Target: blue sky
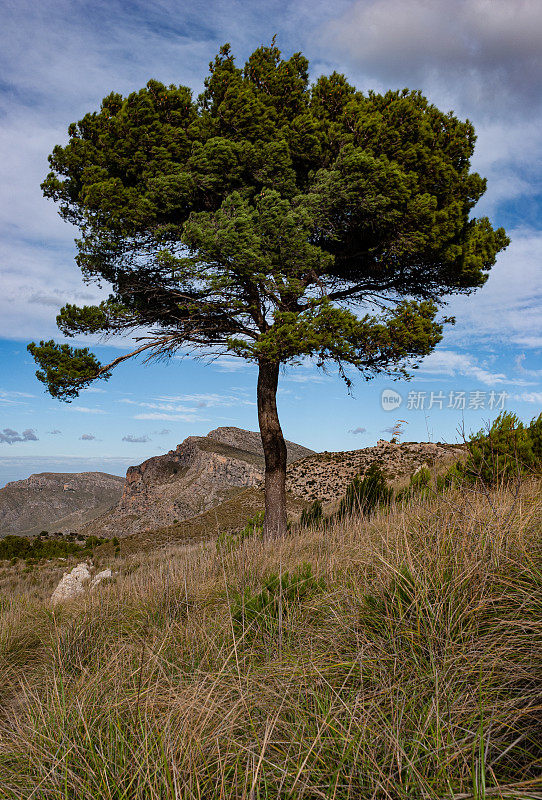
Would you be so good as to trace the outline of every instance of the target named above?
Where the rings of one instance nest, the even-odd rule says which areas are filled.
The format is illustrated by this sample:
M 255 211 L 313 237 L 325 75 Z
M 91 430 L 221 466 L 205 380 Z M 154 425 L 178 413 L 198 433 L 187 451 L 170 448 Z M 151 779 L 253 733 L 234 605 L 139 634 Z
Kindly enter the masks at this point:
M 38 471 L 104 470 L 122 475 L 128 465 L 171 448 L 187 436 L 204 434 L 220 424 L 257 429 L 254 368 L 227 357 L 210 364 L 185 360 L 147 366 L 128 364 L 117 369 L 111 380 L 85 392 L 69 406 L 48 398 L 34 376 L 35 366 L 25 349 L 28 341 L 56 336 L 55 315 L 65 302 L 88 303 L 101 296 L 95 287 L 84 285 L 73 261 L 75 230 L 58 218 L 54 205 L 42 198 L 39 185 L 47 171 L 47 156 L 55 144 L 65 142 L 68 124 L 96 107 L 110 90 L 126 93 L 141 87 L 151 77 L 200 90 L 209 62 L 223 42 L 230 41 L 239 62 L 274 35 L 285 54 L 301 49 L 310 60 L 312 77 L 338 68 L 360 89 L 420 88 L 439 106 L 473 120 L 479 137 L 473 166 L 488 179 L 488 191 L 475 210 L 507 228 L 513 243 L 500 257 L 485 287 L 472 297 L 452 299 L 447 310 L 458 318 L 434 354 L 425 360 L 410 383 L 378 379 L 368 383 L 357 382 L 350 397 L 338 376 L 318 373 L 309 363 L 280 377 L 279 411 L 286 436 L 317 450 L 353 449 L 375 443 L 397 419 L 406 420 L 406 440 L 456 440 L 459 428 L 478 429 L 504 405 L 528 421 L 542 409 L 542 193 L 540 189 L 542 170 L 542 4 L 537 0 L 360 0 L 356 2 L 180 2 L 173 0 L 86 2 L 74 0 L 2 0 L 0 43 L 0 140 L 4 156 L 0 166 L 0 485 Z M 402 404 L 390 412 L 382 408 L 381 392 L 389 387 L 400 393 Z M 129 344 L 116 341 L 96 349 L 107 360 Z

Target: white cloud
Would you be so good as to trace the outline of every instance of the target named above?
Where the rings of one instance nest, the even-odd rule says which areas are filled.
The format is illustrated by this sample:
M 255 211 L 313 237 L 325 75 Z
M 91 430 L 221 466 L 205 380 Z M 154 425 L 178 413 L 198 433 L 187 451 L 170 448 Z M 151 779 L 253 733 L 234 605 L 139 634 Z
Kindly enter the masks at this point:
M 542 369 L 536 369 L 526 368 L 524 364 L 526 357 L 525 353 L 521 353 L 514 359 L 515 365 L 515 369 L 521 376 L 538 379 L 542 379 Z
M 229 395 L 214 393 L 197 393 L 177 396 L 160 396 L 156 398 L 157 402 L 164 403 L 169 403 L 182 402 L 195 404 L 197 408 L 224 406 L 228 407 L 240 405 L 255 405 L 255 402 L 238 395 Z
M 512 242 L 508 249 L 499 256 L 497 263 L 490 272 L 488 281 L 483 288 L 470 297 L 458 297 L 451 299 L 447 310 L 457 318 L 456 328 L 448 329 L 447 342 L 453 342 L 455 338 L 471 344 L 474 339 L 481 339 L 492 344 L 515 344 L 525 347 L 540 347 L 542 343 L 541 329 L 542 311 L 542 231 L 518 230 L 510 233 Z
M 101 415 L 109 413 L 101 409 L 92 408 L 81 406 L 71 406 L 70 409 L 77 412 L 81 413 L 90 414 L 99 414 Z
M 162 420 L 171 422 L 176 421 L 193 422 L 202 421 L 206 421 L 206 419 L 195 414 L 172 414 L 155 412 L 153 413 L 143 413 L 134 415 L 133 419 L 144 420 Z
M 357 0 L 340 16 L 326 25 L 324 43 L 329 44 L 341 58 L 347 55 L 368 78 L 387 85 L 422 87 L 437 85 L 442 93 L 444 87 L 459 89 L 466 102 L 478 109 L 483 108 L 494 118 L 496 114 L 509 115 L 511 107 L 525 111 L 540 103 L 539 85 L 542 81 L 542 7 L 539 0 L 454 0 L 370 0 Z
M 514 340 L 516 344 L 522 345 L 529 348 L 538 349 L 542 349 L 542 335 L 535 336 L 523 335 L 518 335 Z
M 313 383 L 318 384 L 330 381 L 333 379 L 329 376 L 316 373 L 308 374 L 300 372 L 294 372 L 292 373 L 287 373 L 283 378 L 284 381 L 296 383 Z
M 229 373 L 242 371 L 251 368 L 255 368 L 253 365 L 238 357 L 226 355 L 222 355 L 215 358 L 210 361 L 210 365 L 217 369 L 221 372 L 225 372 Z
M 165 415 L 164 417 L 138 414 L 133 418 L 137 419 L 184 419 L 191 421 L 202 418 L 198 415 L 202 408 L 223 407 L 254 406 L 254 402 L 238 395 L 223 395 L 216 393 L 203 393 L 174 396 L 162 395 L 150 401 L 136 401 L 129 398 L 123 398 L 118 402 L 146 409 L 150 409 Z M 170 415 L 182 415 L 177 417 Z
M 445 375 L 450 377 L 461 376 L 469 377 L 489 386 L 508 384 L 526 385 L 526 381 L 522 379 L 510 379 L 504 373 L 492 372 L 483 366 L 479 365 L 474 357 L 470 355 L 442 349 L 435 351 L 424 359 L 417 372 L 433 375 Z
M 512 394 L 510 398 L 517 401 L 536 404 L 542 406 L 542 392 L 524 392 L 519 394 Z
M 542 96 L 539 90 L 542 79 L 542 4 L 536 0 L 371 0 L 357 0 L 313 34 L 313 42 L 327 58 L 326 67 L 339 65 L 359 88 L 381 91 L 404 88 L 420 89 L 444 111 L 451 109 L 462 118 L 469 117 L 475 125 L 478 140 L 472 166 L 488 179 L 488 190 L 476 207 L 477 215 L 493 213 L 500 203 L 539 192 L 542 169 L 540 154 L 542 147 Z
M 13 391 L 5 390 L 0 389 L 0 404 L 5 406 L 10 405 L 15 405 L 24 404 L 27 399 L 35 397 L 34 395 L 27 393 L 17 391 Z

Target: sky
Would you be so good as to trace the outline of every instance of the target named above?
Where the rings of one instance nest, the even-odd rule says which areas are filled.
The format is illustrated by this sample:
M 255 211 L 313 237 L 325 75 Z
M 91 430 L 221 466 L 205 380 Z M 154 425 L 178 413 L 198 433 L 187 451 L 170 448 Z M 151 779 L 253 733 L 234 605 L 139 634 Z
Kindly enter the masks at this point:
M 199 93 L 210 62 L 223 42 L 230 42 L 239 64 L 274 35 L 285 56 L 300 50 L 309 58 L 311 79 L 338 69 L 359 89 L 420 88 L 438 107 L 474 122 L 478 138 L 472 167 L 488 179 L 488 190 L 475 209 L 476 215 L 488 215 L 495 226 L 504 225 L 512 241 L 491 272 L 487 284 L 473 296 L 452 298 L 445 312 L 457 318 L 434 353 L 425 359 L 410 382 L 378 378 L 367 383 L 358 378 L 350 395 L 336 373 L 322 374 L 311 363 L 284 372 L 280 379 L 279 412 L 286 437 L 319 451 L 357 449 L 390 437 L 394 423 L 403 419 L 404 440 L 456 441 L 489 423 L 503 408 L 528 421 L 542 410 L 542 63 L 542 3 L 536 0 L 310 0 L 231 1 L 140 0 L 0 0 L 0 142 L 3 156 L 0 167 L 0 486 L 36 472 L 98 470 L 119 474 L 148 457 L 171 450 L 188 435 L 203 435 L 217 426 L 230 425 L 257 430 L 254 367 L 227 356 L 210 363 L 174 359 L 165 364 L 128 363 L 116 369 L 110 381 L 87 389 L 70 405 L 51 399 L 34 376 L 36 366 L 25 348 L 28 341 L 60 337 L 54 319 L 65 302 L 88 304 L 102 296 L 98 288 L 84 284 L 73 259 L 76 230 L 59 218 L 54 204 L 41 196 L 40 184 L 48 171 L 47 156 L 55 145 L 66 143 L 69 123 L 98 108 L 102 98 L 113 90 L 126 94 L 143 86 L 149 78 L 188 86 Z M 95 346 L 98 357 L 110 361 L 131 343 L 114 341 Z

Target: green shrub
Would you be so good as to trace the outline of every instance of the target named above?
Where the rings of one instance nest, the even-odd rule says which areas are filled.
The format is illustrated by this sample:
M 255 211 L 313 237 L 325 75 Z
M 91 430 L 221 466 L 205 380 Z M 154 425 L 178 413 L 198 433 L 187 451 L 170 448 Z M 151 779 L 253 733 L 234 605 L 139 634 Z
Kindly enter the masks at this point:
M 279 616 L 286 618 L 292 611 L 296 607 L 325 588 L 325 582 L 323 578 L 317 578 L 313 575 L 311 564 L 305 563 L 291 573 L 285 572 L 281 575 L 273 574 L 266 580 L 260 592 L 253 594 L 248 588 L 243 592 L 235 591 L 232 595 L 231 611 L 235 634 L 241 635 L 249 629 L 253 633 L 262 629 L 270 633 L 274 633 L 279 621 Z
M 303 509 L 300 520 L 300 525 L 303 527 L 315 526 L 319 524 L 323 521 L 323 508 L 320 500 L 316 499 L 307 509 Z
M 479 479 L 486 483 L 490 484 L 500 480 L 505 480 L 518 476 L 533 466 L 534 460 L 532 442 L 528 431 L 514 413 L 508 412 L 503 412 L 496 419 L 487 432 L 483 430 L 472 436 L 468 445 L 469 454 L 465 463 L 465 473 L 470 481 Z
M 448 487 L 472 484 L 479 481 L 489 485 L 502 481 L 508 481 L 524 474 L 542 462 L 542 414 L 526 428 L 516 415 L 510 412 L 503 412 L 494 421 L 488 430 L 482 430 L 471 436 L 467 446 L 467 457 L 464 463 L 459 461 L 452 465 L 445 475 L 437 479 L 437 489 L 441 490 Z
M 534 461 L 536 467 L 540 468 L 542 465 L 542 412 L 537 418 L 532 420 L 527 430 L 531 441 Z
M 429 495 L 433 492 L 431 471 L 424 465 L 411 475 L 409 485 L 396 494 L 396 501 L 403 502 L 415 497 L 425 497 Z
M 0 560 L 11 560 L 18 558 L 35 561 L 40 559 L 65 558 L 71 555 L 90 555 L 94 548 L 109 541 L 108 539 L 94 536 L 87 537 L 84 544 L 78 544 L 73 541 L 68 541 L 61 537 L 57 539 L 43 538 L 43 533 L 34 538 L 9 535 L 0 540 Z
M 464 466 L 461 461 L 458 461 L 449 467 L 445 474 L 436 476 L 436 488 L 437 492 L 441 492 L 451 487 L 460 486 L 465 481 Z
M 257 513 L 249 519 L 243 529 L 236 531 L 219 532 L 216 542 L 216 547 L 219 554 L 230 552 L 241 546 L 245 539 L 255 536 L 261 536 L 263 532 L 264 511 Z
M 392 498 L 392 489 L 388 486 L 384 475 L 379 465 L 375 461 L 369 468 L 363 477 L 357 475 L 346 489 L 345 497 L 341 500 L 337 514 L 339 519 L 349 514 L 358 513 L 368 516 L 380 506 L 388 505 Z

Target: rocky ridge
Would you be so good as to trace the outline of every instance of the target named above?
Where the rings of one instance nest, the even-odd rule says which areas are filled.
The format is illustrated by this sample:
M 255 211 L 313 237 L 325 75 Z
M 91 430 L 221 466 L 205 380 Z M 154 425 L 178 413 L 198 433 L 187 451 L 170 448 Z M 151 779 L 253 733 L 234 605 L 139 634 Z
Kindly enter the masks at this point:
M 0 536 L 9 534 L 26 535 L 34 535 L 45 529 L 50 532 L 76 530 L 95 517 L 100 515 L 117 503 L 122 493 L 124 482 L 122 477 L 100 472 L 66 473 L 50 473 L 46 472 L 32 475 L 27 479 L 11 482 L 0 489 Z
M 380 464 L 383 472 L 390 482 L 405 482 L 416 469 L 423 465 L 431 467 L 459 458 L 463 452 L 461 445 L 452 445 L 440 443 L 412 442 L 395 444 L 381 439 L 376 446 L 351 451 L 337 452 L 324 452 L 310 456 L 289 466 L 287 472 L 287 489 L 293 495 L 306 501 L 318 499 L 323 503 L 333 503 L 343 496 L 348 485 L 357 473 L 362 475 L 375 460 Z

